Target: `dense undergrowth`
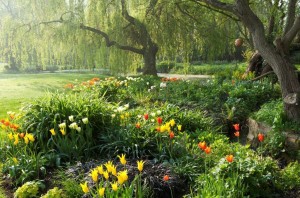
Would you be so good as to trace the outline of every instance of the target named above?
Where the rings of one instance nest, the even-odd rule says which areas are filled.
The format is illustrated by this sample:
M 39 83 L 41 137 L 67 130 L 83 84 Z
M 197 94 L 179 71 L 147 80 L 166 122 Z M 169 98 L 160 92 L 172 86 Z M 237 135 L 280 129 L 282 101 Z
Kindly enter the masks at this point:
M 15 197 L 32 197 L 44 194 L 44 197 L 97 197 L 101 195 L 108 197 L 178 197 L 214 197 L 218 196 L 229 197 L 271 197 L 284 195 L 290 190 L 298 189 L 300 185 L 299 174 L 300 165 L 296 162 L 291 163 L 283 169 L 279 167 L 272 149 L 279 142 L 268 143 L 271 137 L 259 136 L 259 148 L 253 151 L 250 144 L 243 144 L 247 127 L 244 120 L 262 107 L 269 108 L 266 103 L 280 98 L 280 90 L 268 81 L 254 82 L 241 79 L 239 72 L 232 72 L 233 79 L 228 80 L 222 76 L 208 80 L 182 80 L 174 78 L 137 77 L 94 79 L 78 84 L 68 84 L 64 92 L 50 93 L 25 106 L 20 112 L 10 112 L 8 118 L 1 120 L 1 126 L 8 138 L 2 142 L 1 149 L 2 170 L 7 179 L 11 180 L 11 184 L 16 190 Z M 280 112 L 281 107 L 277 107 L 274 113 Z M 269 118 L 258 113 L 257 117 Z

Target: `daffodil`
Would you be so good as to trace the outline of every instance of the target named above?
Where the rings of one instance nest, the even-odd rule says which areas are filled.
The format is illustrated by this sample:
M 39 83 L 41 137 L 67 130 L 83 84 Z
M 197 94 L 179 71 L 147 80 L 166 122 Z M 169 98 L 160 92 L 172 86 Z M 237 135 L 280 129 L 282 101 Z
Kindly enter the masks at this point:
M 99 194 L 99 196 L 104 196 L 105 190 L 105 188 L 101 187 L 103 188 L 99 188 L 98 192 Z
M 121 156 L 118 155 L 117 157 L 120 159 L 120 163 L 123 165 L 125 165 L 127 161 L 126 162 L 125 155 L 126 154 L 122 154 Z
M 142 160 L 138 161 L 137 162 L 137 167 L 140 172 L 144 169 L 143 168 L 145 162 Z
M 128 180 L 128 175 L 127 170 L 122 171 L 118 172 L 117 179 L 118 179 L 118 183 L 121 185 Z
M 50 131 L 53 136 L 57 134 L 56 133 L 53 127 Z
M 93 181 L 96 182 L 98 181 L 98 169 L 94 169 L 92 170 L 90 175 L 91 175 Z
M 86 193 L 90 192 L 89 191 L 88 185 L 87 184 L 87 180 L 84 184 L 80 184 L 81 187 L 83 192 Z
M 113 191 L 117 191 L 118 189 L 118 183 L 116 182 L 112 183 L 111 182 L 111 186 Z

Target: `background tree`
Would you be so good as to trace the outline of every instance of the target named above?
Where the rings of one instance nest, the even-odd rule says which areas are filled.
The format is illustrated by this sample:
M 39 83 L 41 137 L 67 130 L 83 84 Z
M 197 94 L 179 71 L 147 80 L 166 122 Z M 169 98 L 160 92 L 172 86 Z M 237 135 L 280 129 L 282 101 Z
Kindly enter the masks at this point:
M 284 108 L 288 117 L 294 120 L 300 121 L 300 85 L 294 69 L 295 68 L 290 59 L 289 48 L 291 44 L 300 30 L 300 16 L 298 12 L 296 14 L 296 8 L 297 10 L 300 2 L 296 0 L 280 1 L 285 10 L 284 26 L 282 29 L 278 28 L 275 37 L 274 43 L 268 41 L 268 35 L 264 26 L 262 19 L 259 18 L 259 14 L 255 13 L 255 9 L 251 5 L 249 0 L 222 1 L 216 0 L 190 0 L 198 5 L 199 3 L 226 13 L 229 15 L 237 17 L 247 28 L 252 38 L 255 49 L 257 49 L 262 56 L 271 66 L 275 74 L 277 75 L 282 92 L 282 96 L 284 103 Z M 274 28 L 272 32 L 276 31 Z
M 2 61 L 14 65 L 12 61 L 8 60 L 5 53 L 9 52 L 15 59 L 19 61 L 17 67 L 36 67 L 44 69 L 52 65 L 60 65 L 62 69 L 99 68 L 107 68 L 112 71 L 125 73 L 129 70 L 134 70 L 144 64 L 144 74 L 156 74 L 155 64 L 157 60 L 179 61 L 187 63 L 198 60 L 206 61 L 216 59 L 226 59 L 231 60 L 234 49 L 231 44 L 237 35 L 236 24 L 218 14 L 214 14 L 203 8 L 200 13 L 194 7 L 192 3 L 183 4 L 164 0 L 153 0 L 149 1 L 143 0 L 102 1 L 90 0 L 86 1 L 80 0 L 76 1 L 72 0 L 64 1 L 55 0 L 47 1 L 26 1 L 16 0 L 12 3 L 8 0 L 0 0 L 2 6 L 0 7 L 7 20 L 1 28 L 0 36 L 1 36 Z M 10 37 L 9 44 L 4 42 L 6 37 Z M 194 16 L 192 21 L 188 20 L 188 15 Z

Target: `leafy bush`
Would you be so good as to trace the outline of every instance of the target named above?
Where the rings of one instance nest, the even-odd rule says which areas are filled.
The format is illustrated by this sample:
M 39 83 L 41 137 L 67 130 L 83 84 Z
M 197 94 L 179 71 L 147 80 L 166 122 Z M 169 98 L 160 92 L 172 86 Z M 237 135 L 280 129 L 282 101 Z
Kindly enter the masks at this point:
M 280 177 L 277 181 L 276 183 L 278 188 L 282 190 L 288 190 L 295 189 L 300 187 L 300 166 L 299 162 L 293 162 L 287 165 L 284 169 L 280 171 Z
M 53 188 L 49 190 L 48 190 L 46 194 L 41 196 L 41 198 L 66 198 L 65 194 L 63 193 L 62 189 L 57 188 L 59 187 L 55 187 Z
M 161 61 L 156 67 L 158 72 L 161 73 L 169 73 L 169 71 L 173 69 L 175 66 L 175 62 L 169 61 Z
M 17 198 L 31 198 L 38 197 L 39 188 L 44 186 L 43 185 L 43 184 L 39 182 L 31 181 L 32 182 L 27 182 L 17 189 L 15 193 L 14 192 L 14 197 Z

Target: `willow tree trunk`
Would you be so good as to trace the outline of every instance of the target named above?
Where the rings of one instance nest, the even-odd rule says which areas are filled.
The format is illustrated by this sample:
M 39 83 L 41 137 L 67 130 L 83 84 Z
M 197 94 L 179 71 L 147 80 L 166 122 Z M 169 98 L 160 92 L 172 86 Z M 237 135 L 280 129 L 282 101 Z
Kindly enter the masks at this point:
M 253 39 L 254 45 L 255 47 L 266 61 L 269 63 L 277 77 L 281 88 L 282 93 L 282 97 L 284 104 L 284 109 L 286 114 L 291 120 L 300 121 L 300 84 L 297 76 L 294 69 L 295 68 L 289 59 L 289 55 L 284 52 L 283 46 L 284 46 L 280 39 L 276 39 L 276 47 L 268 42 L 265 36 L 263 24 L 250 8 L 247 0 L 240 0 L 235 2 L 237 2 L 236 7 L 239 13 L 239 16 L 242 21 L 248 28 Z
M 152 45 L 152 46 L 144 50 L 143 57 L 144 61 L 143 74 L 146 75 L 152 75 L 157 76 L 156 61 L 156 55 L 158 51 L 158 49 L 157 45 Z
M 296 121 L 300 121 L 300 83 L 299 83 L 297 74 L 294 69 L 294 65 L 290 62 L 290 60 L 285 57 L 281 56 L 280 54 L 275 52 L 271 52 L 267 50 L 261 50 L 263 56 L 267 59 L 278 78 L 280 85 L 282 93 L 282 97 L 284 102 L 284 108 L 285 112 L 288 117 L 289 118 Z

